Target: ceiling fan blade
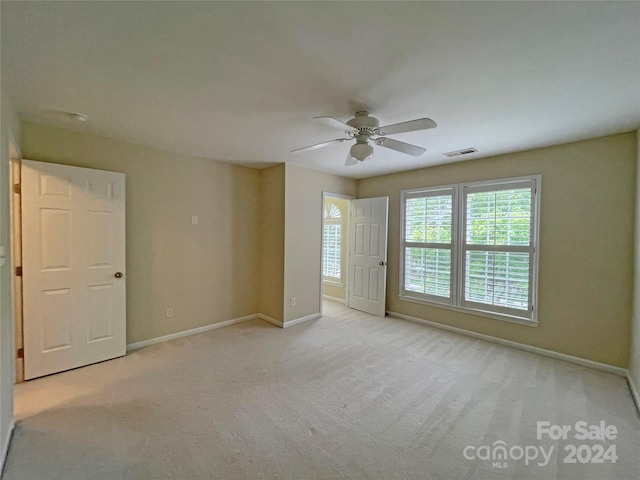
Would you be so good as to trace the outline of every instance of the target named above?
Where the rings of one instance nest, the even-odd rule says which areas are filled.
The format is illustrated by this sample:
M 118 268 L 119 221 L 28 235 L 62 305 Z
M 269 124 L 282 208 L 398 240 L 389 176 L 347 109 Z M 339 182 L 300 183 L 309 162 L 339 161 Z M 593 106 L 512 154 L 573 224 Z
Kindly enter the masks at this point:
M 437 125 L 432 119 L 426 118 L 422 118 L 414 120 L 386 126 L 381 127 L 378 129 L 379 135 L 387 135 L 406 132 L 435 128 Z
M 340 143 L 349 139 L 342 138 L 340 139 L 336 139 L 316 144 L 304 147 L 297 149 L 291 151 L 291 153 L 298 153 L 304 151 L 312 150 L 325 147 L 336 143 Z
M 334 127 L 340 128 L 346 132 L 354 132 L 358 130 L 355 128 L 333 117 L 327 116 L 318 116 L 312 118 L 315 120 L 319 120 L 329 126 Z
M 345 166 L 351 166 L 356 165 L 360 162 L 358 160 L 352 157 L 350 152 L 348 152 L 345 164 Z
M 380 146 L 398 151 L 407 154 L 414 156 L 419 156 L 426 152 L 425 148 L 403 142 L 389 138 L 383 137 L 374 140 L 375 144 Z

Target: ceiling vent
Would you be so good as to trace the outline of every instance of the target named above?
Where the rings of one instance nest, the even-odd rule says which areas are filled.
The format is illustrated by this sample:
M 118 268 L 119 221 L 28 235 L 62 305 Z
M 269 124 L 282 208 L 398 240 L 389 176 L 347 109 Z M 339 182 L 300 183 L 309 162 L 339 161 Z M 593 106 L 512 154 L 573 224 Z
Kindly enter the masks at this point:
M 469 154 L 473 153 L 477 153 L 477 149 L 470 147 L 471 148 L 467 148 L 455 151 L 448 152 L 443 154 L 444 156 L 449 157 L 455 157 Z

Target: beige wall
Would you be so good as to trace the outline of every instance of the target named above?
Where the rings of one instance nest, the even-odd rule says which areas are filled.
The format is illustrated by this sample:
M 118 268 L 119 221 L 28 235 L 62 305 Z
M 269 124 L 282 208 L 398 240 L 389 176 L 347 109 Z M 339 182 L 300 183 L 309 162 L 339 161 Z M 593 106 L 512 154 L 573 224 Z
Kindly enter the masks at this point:
M 260 186 L 260 171 L 205 159 L 186 156 L 121 142 L 101 137 L 28 122 L 22 124 L 23 158 L 126 173 L 127 309 L 127 342 L 131 343 L 256 313 L 259 309 L 260 246 L 259 242 Z M 164 316 L 167 307 L 174 307 L 175 316 L 168 319 Z M 199 215 L 199 225 L 190 225 L 190 215 Z
M 321 282 L 321 234 L 322 192 L 327 192 L 355 196 L 357 181 L 286 164 L 285 211 L 285 247 L 284 318 L 285 322 L 320 312 Z M 290 298 L 296 297 L 296 305 L 291 307 Z
M 284 321 L 284 262 L 285 220 L 284 216 L 285 208 L 285 164 L 280 164 L 261 171 L 261 233 L 260 237 L 261 253 L 261 263 L 260 313 L 267 315 L 280 322 Z
M 633 271 L 633 233 L 637 152 L 634 132 L 559 146 L 497 157 L 440 166 L 361 180 L 358 184 L 358 198 L 388 195 L 390 199 L 387 309 L 392 311 L 624 368 L 628 367 Z M 399 234 L 400 190 L 404 189 L 518 176 L 530 174 L 542 174 L 541 204 L 539 291 L 539 327 L 535 328 L 399 300 Z
M 637 165 L 635 215 L 635 235 L 634 239 L 635 259 L 634 263 L 635 267 L 633 305 L 632 330 L 632 335 L 629 370 L 630 379 L 633 383 L 637 393 L 640 394 L 640 128 L 636 133 L 636 153 Z
M 5 265 L 0 270 L 0 472 L 8 444 L 13 418 L 14 360 L 15 356 L 14 347 L 11 290 L 10 239 L 10 196 L 9 179 L 10 141 L 14 147 L 20 149 L 20 122 L 11 106 L 10 99 L 3 94 L 0 99 L 0 109 L 1 113 L 0 124 L 0 244 L 5 247 Z
M 349 205 L 349 201 L 344 198 L 325 196 L 325 208 L 331 203 L 335 204 L 340 211 L 342 216 L 340 220 L 341 230 L 341 272 L 343 284 L 339 285 L 329 282 L 323 282 L 322 288 L 323 290 L 323 295 L 334 298 L 344 300 L 346 290 L 345 286 L 347 267 L 347 261 L 348 253 L 347 249 L 348 243 Z
M 637 152 L 636 135 L 631 133 L 499 157 L 459 163 L 355 181 L 290 165 L 280 165 L 260 171 L 161 151 L 25 121 L 23 125 L 22 144 L 25 158 L 124 172 L 127 176 L 128 342 L 134 342 L 259 312 L 285 322 L 320 312 L 322 191 L 361 197 L 390 196 L 388 289 L 387 300 L 389 310 L 613 365 L 628 367 L 632 295 L 633 217 Z M 533 328 L 401 301 L 398 297 L 399 193 L 400 189 L 523 175 L 542 173 L 541 238 L 539 308 L 540 327 Z M 165 308 L 174 306 L 175 318 L 165 319 Z M 189 225 L 191 214 L 199 215 L 199 226 Z M 296 306 L 289 303 L 296 296 Z

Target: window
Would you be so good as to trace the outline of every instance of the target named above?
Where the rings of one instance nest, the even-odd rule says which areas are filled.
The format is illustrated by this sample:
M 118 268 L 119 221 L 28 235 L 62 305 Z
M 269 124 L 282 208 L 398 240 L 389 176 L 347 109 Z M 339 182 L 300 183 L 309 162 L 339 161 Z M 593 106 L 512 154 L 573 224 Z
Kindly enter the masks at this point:
M 425 298 L 451 303 L 452 297 L 452 277 L 453 227 L 452 223 L 454 192 L 452 188 L 441 190 L 433 190 L 408 194 L 405 200 L 405 233 L 404 237 L 405 249 L 404 265 L 405 269 L 405 290 L 418 293 Z
M 323 280 L 332 283 L 342 283 L 341 266 L 342 234 L 342 216 L 339 208 L 334 203 L 328 203 L 324 210 L 323 245 L 322 267 L 323 269 Z
M 401 298 L 523 323 L 536 323 L 537 228 L 538 195 L 540 176 L 402 191 Z

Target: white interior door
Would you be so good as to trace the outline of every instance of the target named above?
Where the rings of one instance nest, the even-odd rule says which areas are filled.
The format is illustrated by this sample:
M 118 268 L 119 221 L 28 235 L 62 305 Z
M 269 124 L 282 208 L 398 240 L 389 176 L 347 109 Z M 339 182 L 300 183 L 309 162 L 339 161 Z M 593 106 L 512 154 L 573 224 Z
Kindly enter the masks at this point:
M 125 174 L 55 164 L 22 160 L 22 207 L 24 347 L 25 380 L 121 356 L 126 353 L 125 265 Z
M 386 281 L 388 197 L 379 197 L 375 198 L 359 199 L 351 201 L 350 231 L 351 243 L 349 261 L 349 281 L 348 306 L 378 316 L 385 316 Z

